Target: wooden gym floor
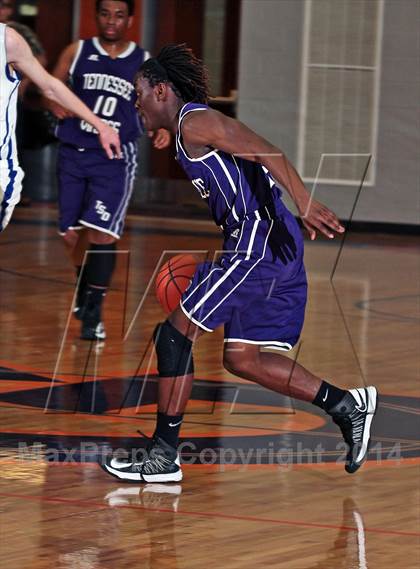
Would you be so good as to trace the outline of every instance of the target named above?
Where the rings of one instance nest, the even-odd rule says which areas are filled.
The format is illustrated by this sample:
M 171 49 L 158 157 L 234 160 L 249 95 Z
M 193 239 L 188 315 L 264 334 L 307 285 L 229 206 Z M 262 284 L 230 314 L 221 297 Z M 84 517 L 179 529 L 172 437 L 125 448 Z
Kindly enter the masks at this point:
M 145 445 L 136 430 L 153 433 L 156 365 L 149 341 L 155 324 L 164 317 L 149 284 L 160 261 L 179 251 L 209 251 L 210 257 L 222 244 L 217 231 L 210 222 L 131 217 L 120 249 L 117 271 L 106 302 L 105 321 L 109 338 L 103 346 L 78 340 L 79 323 L 71 317 L 73 276 L 55 227 L 56 211 L 48 206 L 17 210 L 13 223 L 1 237 L 0 378 L 0 558 L 2 567 L 83 569 L 104 568 L 181 568 L 246 569 L 268 567 L 291 569 L 335 569 L 418 568 L 420 563 L 419 490 L 419 258 L 416 238 L 348 234 L 332 280 L 331 276 L 340 248 L 340 241 L 307 243 L 306 260 L 310 281 L 310 297 L 302 340 L 291 356 L 316 373 L 346 388 L 375 383 L 381 396 L 368 463 L 354 476 L 343 472 L 343 448 L 339 432 L 316 408 L 270 393 L 226 373 L 221 364 L 222 331 L 201 338 L 195 349 L 196 383 L 182 432 L 184 481 L 170 485 L 123 485 L 106 475 L 96 463 L 107 450 Z

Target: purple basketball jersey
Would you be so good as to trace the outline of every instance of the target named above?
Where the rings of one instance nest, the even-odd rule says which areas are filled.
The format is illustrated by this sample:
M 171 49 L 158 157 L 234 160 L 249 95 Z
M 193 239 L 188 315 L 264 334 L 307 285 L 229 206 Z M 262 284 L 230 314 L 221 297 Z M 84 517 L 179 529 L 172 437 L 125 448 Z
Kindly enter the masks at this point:
M 118 131 L 123 144 L 135 141 L 141 132 L 141 128 L 137 112 L 134 105 L 136 96 L 133 81 L 136 73 L 141 65 L 150 55 L 131 41 L 126 51 L 119 55 L 116 59 L 112 59 L 100 44 L 97 37 L 80 41 L 77 53 L 69 72 L 69 78 L 73 92 L 99 117 Z M 81 148 L 101 148 L 95 129 L 85 121 L 77 118 L 70 118 L 60 122 L 57 131 L 57 135 L 60 141 Z
M 213 149 L 205 155 L 197 159 L 189 158 L 182 144 L 181 125 L 182 121 L 186 115 L 192 112 L 205 110 L 210 108 L 204 104 L 188 103 L 182 107 L 179 116 L 179 123 L 178 132 L 176 137 L 177 159 L 199 193 L 201 197 L 207 201 L 213 218 L 217 225 L 227 227 L 235 225 L 245 220 L 247 215 L 262 208 L 268 204 L 274 204 L 277 211 L 283 211 L 285 207 L 281 199 L 282 192 L 270 175 L 267 169 L 258 163 L 249 161 L 216 149 Z

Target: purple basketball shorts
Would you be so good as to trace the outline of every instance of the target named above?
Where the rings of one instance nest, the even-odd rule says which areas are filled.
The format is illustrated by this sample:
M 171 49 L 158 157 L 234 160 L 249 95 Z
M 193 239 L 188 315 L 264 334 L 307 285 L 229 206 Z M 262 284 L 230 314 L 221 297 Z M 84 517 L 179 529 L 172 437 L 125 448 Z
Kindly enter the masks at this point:
M 123 158 L 110 160 L 102 149 L 80 149 L 63 143 L 60 147 L 58 161 L 59 199 L 59 223 L 60 233 L 64 234 L 68 229 L 78 229 L 85 227 L 96 229 L 119 239 L 122 233 L 127 209 L 131 195 L 137 167 L 137 143 L 122 144 Z
M 199 265 L 188 288 L 183 294 L 180 305 L 183 311 L 191 321 L 206 331 L 211 331 L 224 324 L 225 342 L 244 342 L 281 350 L 290 350 L 298 340 L 303 326 L 307 292 L 307 282 L 303 259 L 303 241 L 300 228 L 291 213 L 286 210 L 274 220 L 248 220 L 225 231 L 225 240 L 221 257 L 216 262 L 205 262 Z

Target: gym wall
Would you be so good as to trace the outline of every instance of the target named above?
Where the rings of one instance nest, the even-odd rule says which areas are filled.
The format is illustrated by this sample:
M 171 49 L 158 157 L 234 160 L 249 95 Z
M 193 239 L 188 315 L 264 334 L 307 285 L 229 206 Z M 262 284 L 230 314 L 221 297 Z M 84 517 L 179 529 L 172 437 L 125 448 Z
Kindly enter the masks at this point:
M 242 0 L 238 102 L 238 118 L 283 149 L 304 175 L 308 186 L 315 189 L 315 196 L 324 201 L 343 218 L 349 218 L 367 160 L 362 154 L 372 154 L 372 159 L 353 218 L 360 221 L 406 224 L 419 224 L 419 185 L 420 176 L 419 143 L 419 36 L 420 4 L 415 0 L 280 0 Z M 320 165 L 319 161 L 322 153 L 328 154 Z

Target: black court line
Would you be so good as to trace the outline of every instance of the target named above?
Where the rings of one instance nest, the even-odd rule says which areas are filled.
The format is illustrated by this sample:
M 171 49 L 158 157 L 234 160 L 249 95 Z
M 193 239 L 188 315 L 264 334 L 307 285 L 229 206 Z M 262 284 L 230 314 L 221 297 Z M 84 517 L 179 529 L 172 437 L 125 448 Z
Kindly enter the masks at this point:
M 385 312 L 366 306 L 368 304 L 380 301 L 391 301 L 403 298 L 420 298 L 419 295 L 408 295 L 406 296 L 401 296 L 378 298 L 374 298 L 367 300 L 354 301 L 353 306 L 359 310 L 364 312 L 368 312 L 372 315 L 378 318 L 390 321 L 407 322 L 420 322 L 420 317 L 406 316 Z M 59 284 L 73 289 L 75 285 L 73 281 L 70 282 L 55 278 L 23 273 L 7 269 L 0 268 L 0 273 L 8 274 L 9 275 L 43 282 Z M 127 294 L 126 287 L 122 288 L 113 287 L 111 286 L 109 290 L 113 292 L 123 292 Z M 311 314 L 323 314 L 323 312 L 315 309 L 308 311 Z M 141 297 L 145 291 L 139 291 L 138 293 Z
M 45 277 L 37 275 L 29 274 L 24 273 L 17 271 L 1 268 L 0 269 L 0 273 L 3 273 L 22 278 L 29 278 L 29 279 L 53 283 L 74 287 L 74 283 L 71 283 L 63 280 L 50 277 Z
M 128 234 L 141 235 L 161 235 L 194 237 L 223 238 L 223 234 L 218 231 L 216 224 L 213 231 L 196 229 L 175 229 L 132 226 L 128 223 L 125 227 L 124 235 Z M 28 220 L 12 219 L 10 224 L 34 226 L 44 226 L 57 228 L 56 222 L 49 220 Z M 349 242 L 349 232 L 347 229 L 346 234 L 346 247 L 357 249 L 367 248 L 384 249 L 391 245 L 366 242 L 356 243 Z M 337 239 L 325 239 L 320 236 L 316 243 L 306 240 L 305 247 L 309 244 L 321 245 L 331 247 L 337 247 Z M 9 244 L 20 244 L 34 240 L 25 238 L 20 241 L 10 241 Z M 357 222 L 352 221 L 352 230 L 351 235 L 357 234 Z M 56 236 L 43 239 L 44 240 L 52 240 L 59 239 L 58 232 Z M 407 233 L 406 235 L 409 237 L 418 233 Z M 302 228 L 300 218 L 295 218 Z M 189 223 L 190 219 L 185 219 L 185 224 Z M 207 218 L 205 221 L 211 223 L 211 219 Z M 7 244 L 0 241 L 0 246 Z M 155 217 L 151 216 L 147 219 L 151 220 Z M 343 246 L 343 241 L 340 245 L 340 250 Z M 178 218 L 169 218 L 173 220 Z M 136 222 L 141 224 L 141 221 Z
M 132 234 L 149 235 L 163 235 L 178 236 L 205 237 L 216 238 L 220 235 L 217 231 L 216 225 L 214 231 L 204 231 L 197 228 L 196 230 L 186 229 L 172 229 L 161 227 L 157 228 L 145 227 L 134 227 L 127 225 L 125 229 L 125 234 L 134 233 Z M 12 220 L 12 224 L 20 225 L 37 226 L 57 227 L 57 223 L 55 221 L 47 220 L 22 220 L 17 219 Z M 185 219 L 185 223 L 187 224 L 189 220 Z
M 54 283 L 66 286 L 70 288 L 75 288 L 75 281 L 66 281 L 58 279 L 51 277 L 47 277 L 36 275 L 24 273 L 17 271 L 6 269 L 0 268 L 0 273 L 3 273 L 18 277 L 23 278 L 51 283 Z M 119 292 L 124 292 L 126 288 L 119 288 L 111 286 L 108 291 Z M 139 291 L 138 294 L 142 296 L 144 293 L 144 291 Z
M 360 310 L 371 313 L 379 317 L 384 318 L 388 320 L 404 322 L 420 322 L 420 317 L 412 316 L 407 316 L 396 314 L 391 312 L 387 312 L 372 308 L 369 305 L 376 302 L 389 301 L 391 302 L 403 299 L 415 299 L 420 301 L 420 295 L 414 294 L 410 295 L 405 295 L 385 297 L 375 298 L 371 298 L 367 300 L 362 300 L 355 303 L 354 306 Z

